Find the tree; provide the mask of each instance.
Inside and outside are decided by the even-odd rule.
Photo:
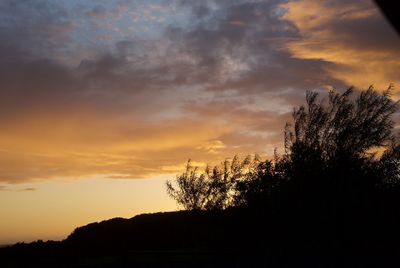
[[[371,87],[367,90],[361,92],[354,100],[352,87],[341,94],[333,90],[329,94],[329,99],[327,104],[318,101],[318,94],[314,92],[307,92],[306,99],[307,107],[303,106],[293,111],[293,125],[287,124],[285,130],[285,149],[291,160],[294,169],[293,179],[302,178],[311,181],[318,176],[333,177],[337,180],[346,177],[367,177],[365,172],[372,170],[376,171],[379,164],[371,150],[379,148],[389,148],[394,139],[393,132],[394,123],[391,118],[398,108],[398,102],[391,101],[391,93],[392,87],[380,94]],[[374,185],[383,179],[384,174],[379,174],[370,183]],[[384,155],[383,161],[390,155],[395,156],[387,151]]]
[[[171,181],[166,181],[167,190],[168,194],[187,210],[194,210],[203,209],[206,207],[209,188],[209,183],[206,182],[205,174],[198,174],[197,167],[193,167],[190,160],[188,160],[185,172],[177,176],[175,180],[176,185],[175,188]]]
[[[254,157],[248,156],[241,161],[237,155],[231,161],[227,159],[219,165],[213,167],[207,166],[203,172],[199,173],[198,168],[192,166],[190,160],[188,161],[185,172],[177,176],[174,182],[167,181],[166,185],[168,194],[187,210],[203,210],[224,209],[228,207],[240,205],[247,203],[244,199],[251,195],[249,188],[244,195],[244,189],[248,186],[250,181],[254,179],[254,183],[259,176],[255,175],[261,171],[260,166],[262,163],[258,155]]]
[[[272,203],[283,196],[288,196],[284,202],[296,202],[298,206],[320,208],[324,205],[339,210],[354,203],[361,203],[370,198],[376,189],[398,186],[400,179],[400,145],[393,133],[394,123],[391,117],[397,110],[398,103],[391,100],[391,87],[380,94],[371,87],[355,96],[352,87],[341,94],[332,89],[329,93],[327,102],[320,101],[318,93],[306,92],[306,105],[293,110],[293,124],[287,123],[284,132],[285,155],[280,157],[276,155],[274,159],[263,161],[258,157],[248,157],[241,161],[236,155],[231,161],[225,160],[220,166],[208,167],[201,173],[188,162],[185,172],[176,178],[174,187],[170,181],[167,182],[167,190],[171,197],[186,209],[224,209],[231,206],[256,206],[260,204]],[[380,157],[373,150],[385,150]]]
[[[275,152],[275,156],[273,160],[265,160],[263,161],[259,158],[252,162],[252,168],[243,176],[241,180],[237,180],[235,187],[235,206],[250,206],[255,207],[264,206],[274,198],[273,196],[277,189],[287,180],[287,173],[286,173],[288,161],[286,156],[281,157]]]
[[[357,156],[364,155],[370,149],[374,147],[385,146],[394,139],[392,132],[394,123],[390,118],[397,109],[398,103],[391,100],[391,93],[392,87],[380,94],[371,87],[368,90],[361,92],[355,101],[350,98],[353,92],[351,87],[342,94],[338,93],[334,90],[330,91],[328,106],[318,101],[318,93],[312,92],[307,92],[306,99],[307,103],[307,107],[302,106],[298,109],[294,109],[293,115],[294,125],[293,129],[289,123],[285,130],[285,148],[293,148],[300,143],[312,149],[321,151],[323,157],[327,159],[336,157],[340,154],[350,154],[350,156]]]
[[[394,187],[399,186],[400,178],[400,144],[399,139],[395,139],[390,145],[388,149],[386,149],[379,161],[380,168],[380,173],[382,174],[384,186],[390,187]]]

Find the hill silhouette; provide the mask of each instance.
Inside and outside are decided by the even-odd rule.
[[[313,222],[317,217],[307,220],[296,214],[284,215],[280,211],[270,215],[260,215],[258,211],[235,208],[219,211],[181,211],[139,215],[130,219],[116,218],[79,227],[63,241],[37,241],[29,244],[19,243],[10,247],[0,249],[0,256],[2,267],[149,267],[291,267],[295,266],[320,267],[351,267],[360,265],[366,267],[395,267],[400,264],[398,252],[398,232],[391,233],[399,224],[398,220],[387,226],[386,221],[365,222],[363,227],[354,234],[346,231],[346,244],[336,244],[341,235],[335,227],[337,223],[321,220]],[[365,236],[360,241],[360,235]]]
[[[201,265],[218,263],[218,267],[230,267],[241,258],[240,263],[245,264],[251,264],[255,256],[257,265],[264,257],[264,249],[265,237],[261,236],[259,231],[265,222],[250,218],[257,215],[241,209],[233,208],[222,211],[181,211],[139,215],[130,219],[116,218],[100,222],[93,223],[77,228],[63,241],[38,241],[27,244],[20,243],[0,250],[0,257],[5,267],[56,267],[61,264],[70,266],[97,267],[98,264],[107,265],[107,257],[111,262],[110,267],[118,267],[119,263],[123,258],[123,264],[152,265],[162,268],[165,262],[185,268],[190,262],[192,267],[204,267]],[[253,257],[249,259],[244,257],[249,255]],[[153,259],[154,255],[156,259],[162,258],[158,261]],[[197,261],[191,263],[192,258]]]

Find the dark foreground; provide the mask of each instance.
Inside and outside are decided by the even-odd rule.
[[[218,252],[169,251],[151,252],[144,251],[142,252],[127,252],[119,254],[98,256],[89,256],[69,259],[45,258],[31,260],[27,259],[10,262],[2,262],[2,267],[117,267],[176,267],[180,268],[187,267],[201,268],[212,267],[250,267],[248,268],[269,267],[399,267],[400,263],[397,257],[369,256],[322,256],[318,255],[300,256],[269,256],[268,253]]]
[[[344,230],[337,222],[332,222],[320,215],[305,219],[298,216],[294,218],[282,215],[273,217],[247,209],[230,209],[224,211],[172,212],[140,215],[130,219],[117,218],[99,223],[93,223],[76,229],[67,239],[60,241],[35,242],[28,244],[20,244],[0,249],[0,267],[400,267],[399,241],[397,233],[393,232],[394,226],[387,222],[381,223],[388,226],[385,231],[378,221],[370,221],[364,216],[357,215],[357,226],[352,219]]]

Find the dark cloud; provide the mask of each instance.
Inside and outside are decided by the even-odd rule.
[[[199,78],[194,81],[206,81],[211,84],[206,88],[214,90],[234,89],[245,94],[251,93],[255,94],[267,91],[274,92],[291,88],[302,92],[306,89],[312,89],[332,84],[336,87],[344,86],[342,82],[330,76],[326,68],[334,63],[318,60],[297,59],[284,49],[285,42],[301,37],[296,27],[290,21],[282,19],[282,9],[279,1],[257,2],[236,1],[238,2],[223,2],[224,9],[217,9],[209,19],[199,21],[187,29],[175,29],[168,32],[171,39],[175,42],[181,44],[181,49],[195,59],[196,65],[193,76]],[[198,8],[199,4],[193,4],[192,8]]]
[[[339,35],[337,36],[349,46],[355,47],[357,49],[385,50],[389,53],[398,52],[398,49],[400,42],[399,38],[396,33],[381,16],[377,15],[371,17],[356,19],[343,19],[332,22],[330,26],[332,31]]]
[[[58,51],[66,47],[71,40],[68,34],[75,29],[74,23],[69,19],[69,15],[67,11],[61,7],[48,1],[41,0],[37,1],[27,0],[29,1],[17,1],[5,0],[0,3],[0,22],[1,26],[0,33],[0,38],[2,45],[1,49],[2,55],[8,55],[7,59],[14,57],[30,59],[44,56],[51,57]],[[9,49],[17,53],[4,53],[4,48]]]
[[[101,5],[96,5],[93,9],[87,12],[86,14],[91,17],[98,18],[105,18],[107,14],[107,11],[105,7]]]

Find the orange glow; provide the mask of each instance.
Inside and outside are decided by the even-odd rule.
[[[78,226],[115,217],[123,217],[128,218],[141,213],[148,213],[162,211],[170,211],[178,209],[176,204],[164,194],[165,190],[164,185],[167,177],[162,176],[154,178],[149,178],[145,180],[115,180],[98,177],[71,181],[59,180],[36,183],[25,183],[7,187],[0,195],[0,215],[7,215],[0,222],[0,244],[14,243],[20,241],[28,242],[39,239],[49,240],[47,239],[58,240],[63,239]],[[23,190],[31,186],[29,191]]]

